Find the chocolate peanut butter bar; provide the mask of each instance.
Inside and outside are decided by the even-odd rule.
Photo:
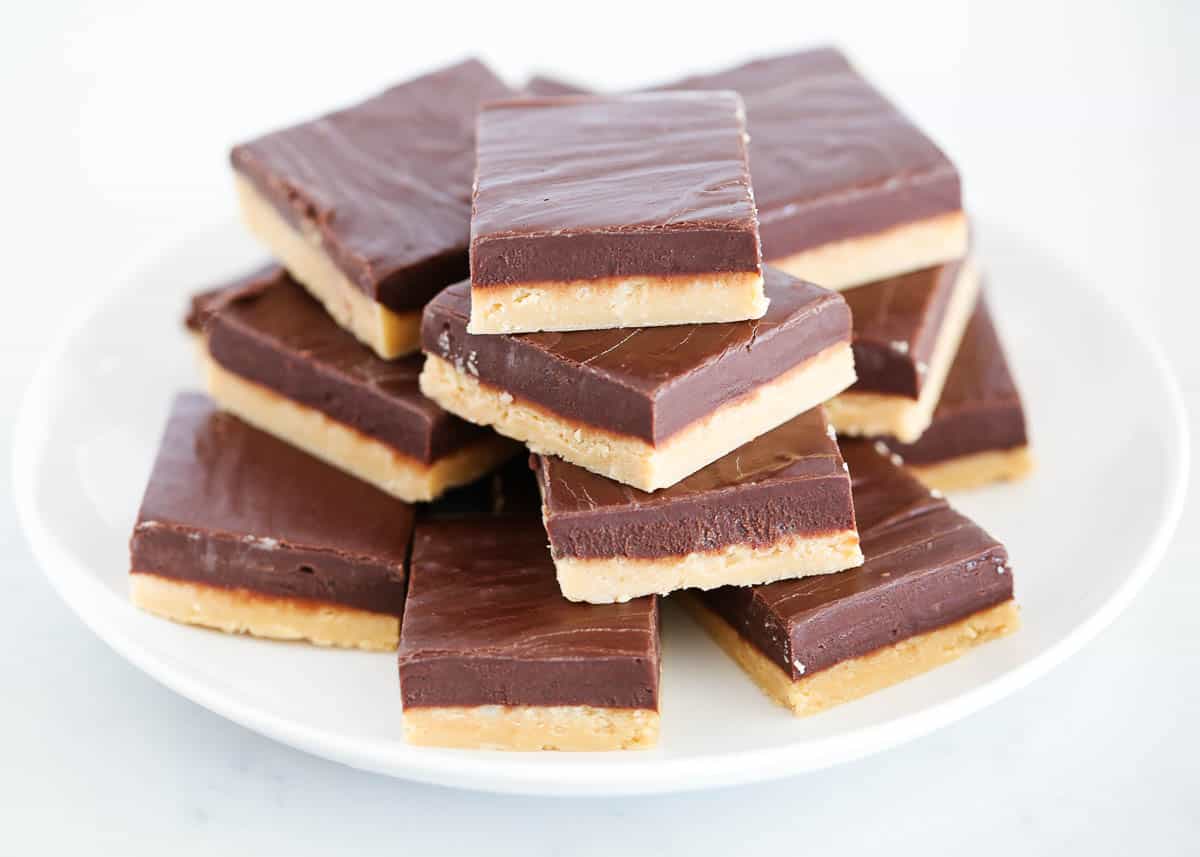
[[[503,333],[725,322],[761,317],[766,310],[757,222],[746,153],[743,105],[735,92],[706,92],[520,99],[486,104],[479,116],[477,174],[470,230],[471,333]]]
[[[980,277],[975,262],[969,258],[849,289],[843,293],[851,308],[854,328],[853,348],[858,381],[828,404],[831,420],[840,435],[871,436],[891,435],[906,442],[916,441],[929,424],[977,298]]]
[[[744,98],[750,139],[750,160],[764,254],[767,263],[828,288],[846,288],[961,258],[968,252],[968,230],[957,169],[937,146],[853,68],[840,51],[824,48],[758,60],[721,72],[688,78],[659,89],[736,90]]]
[[[425,308],[421,344],[428,357],[420,379],[421,391],[450,412],[527,443],[534,452],[553,455],[646,492],[669,486],[740,446],[844,390],[854,379],[849,310],[841,296],[768,268],[765,289],[771,304],[764,318],[744,322],[516,335],[475,335],[467,332],[470,298],[467,283],[446,289]]]
[[[957,659],[972,647],[1011,633],[1020,625],[1008,555],[1001,544],[864,441],[848,441],[841,446],[852,477],[856,513],[865,563],[857,570],[748,588],[730,587],[689,595],[686,604],[715,641],[772,697],[799,716],[809,715],[863,696]]]
[[[132,602],[140,608],[179,622],[275,639],[304,640],[324,645],[381,650],[396,648],[405,594],[406,558],[414,519],[411,507],[222,412],[200,394],[183,394],[176,398],[130,541]]]
[[[481,62],[470,60],[394,87],[362,103],[236,146],[231,155],[242,213],[249,228],[284,266],[323,303],[331,316],[384,359],[417,351],[421,307],[443,287],[466,277],[476,114],[479,102],[507,96],[511,91]]]
[[[210,293],[195,303],[204,319],[206,379],[210,395],[224,408],[257,427],[401,499],[412,502],[432,500],[453,486],[467,484],[492,470],[518,450],[513,441],[451,415],[421,393],[417,384],[423,358],[416,354],[390,362],[380,358],[335,323],[315,300],[279,267],[233,283],[226,292]]]
[[[658,738],[660,658],[658,601],[653,595],[622,604],[598,605],[571,603],[560,596],[540,520],[530,517],[420,522],[414,536],[410,586],[398,652],[405,737],[409,743],[450,747],[515,750],[611,750],[651,747]]]
[[[907,470],[927,485],[944,491],[968,489],[998,481],[1021,479],[1033,469],[1033,459],[1029,449],[1022,402],[985,300],[981,295],[951,368],[931,423],[916,443],[906,444],[892,438],[881,438],[882,448],[903,460]]]
[[[570,600],[606,603],[686,588],[710,589],[726,585],[749,585],[843,570],[862,564],[848,474],[823,409],[815,408],[747,443],[671,487],[649,494],[610,480],[552,456],[536,457],[545,524],[562,594]]]

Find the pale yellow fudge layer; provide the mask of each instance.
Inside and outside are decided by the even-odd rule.
[[[174,621],[223,631],[279,640],[301,640],[324,646],[382,651],[394,650],[398,646],[400,622],[398,617],[343,606],[263,594],[244,589],[228,589],[134,571],[130,576],[130,594],[133,604],[143,610]]]

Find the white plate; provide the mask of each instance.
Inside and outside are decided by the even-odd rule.
[[[982,257],[991,272],[991,297],[1027,400],[1040,469],[1024,484],[991,488],[954,501],[1010,546],[1025,628],[1016,636],[984,647],[949,667],[813,718],[798,721],[773,704],[684,617],[669,611],[665,618],[662,744],[652,752],[596,754],[514,754],[410,748],[402,741],[395,657],[237,638],[160,621],[134,610],[126,600],[127,539],[170,400],[177,389],[197,387],[190,344],[179,329],[185,295],[262,257],[232,222],[148,258],[60,335],[30,386],[16,430],[14,471],[19,514],[37,557],[60,594],[88,625],[124,657],[178,692],[243,725],[296,747],[358,767],[433,783],[509,792],[554,794],[649,793],[749,782],[841,763],[910,740],[988,705],[1024,685],[1076,650],[1118,615],[1158,563],[1182,510],[1189,451],[1181,398],[1159,348],[1125,319],[1124,310],[1079,283],[1026,240],[985,228]]]

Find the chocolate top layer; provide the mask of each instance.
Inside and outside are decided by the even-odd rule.
[[[215,361],[229,371],[320,412],[423,463],[430,463],[490,434],[488,430],[451,415],[419,392],[418,379],[424,357],[418,354],[392,361],[382,360],[332,320],[317,301],[279,267],[265,273],[256,285],[244,278],[240,292],[226,298],[207,322],[208,350]]]
[[[728,587],[698,594],[703,601],[795,679],[921,633],[933,630],[1010,599],[1013,591],[1006,550],[999,542],[874,450],[868,441],[845,441],[841,448],[852,475],[855,508],[865,564],[858,569],[747,588]]]
[[[740,98],[730,91],[522,99],[486,104],[479,116],[477,174],[471,226],[471,279],[474,286],[645,275],[672,276],[719,272],[759,272],[761,268],[755,209],[746,154],[744,116]]]
[[[248,296],[271,286],[276,275],[281,269],[275,263],[266,263],[229,282],[194,294],[189,300],[188,307],[184,320],[185,328],[194,333],[201,333],[214,313],[229,302],[243,296]]]
[[[362,103],[261,137],[232,149],[232,165],[292,223],[303,230],[314,230],[332,261],[370,297],[396,311],[419,309],[441,288],[466,276],[476,112],[481,101],[504,97],[511,92],[482,62],[469,60],[394,87]]]
[[[961,188],[957,171],[940,149],[848,64],[846,57],[830,47],[754,61],[722,72],[686,78],[658,89],[737,90],[745,101],[750,139],[750,157],[764,257],[769,261],[837,240],[880,231],[908,222],[961,210]]]
[[[854,329],[853,348],[858,379],[851,391],[885,393],[918,398],[953,294],[963,267],[961,260],[848,289],[843,294],[851,309]]]
[[[421,522],[414,537],[409,597],[402,624],[399,658],[402,696],[405,707],[501,704],[506,705],[587,705],[624,708],[657,708],[659,675],[659,620],[657,599],[649,596],[621,604],[595,605],[570,602],[561,597],[539,519],[527,518]]]
[[[470,335],[466,330],[470,306],[469,284],[463,283],[446,289],[426,307],[422,325],[422,350],[450,362],[487,384],[566,418],[618,434],[631,435],[656,444],[727,403],[776,378],[833,345],[850,340],[850,313],[842,296],[768,268],[764,270],[769,309],[762,319],[732,323],[507,335]]]
[[[555,557],[597,558],[618,556],[651,558],[717,550],[732,544],[766,547],[787,536],[823,534],[855,528],[849,479],[823,409],[815,408],[761,436],[670,487],[651,494],[592,473],[553,456],[536,456],[547,531]]]
[[[965,455],[992,450],[1005,450],[1025,446],[1028,441],[1022,403],[985,299],[980,297],[949,373],[931,423],[918,441],[911,444],[902,444],[890,438],[885,440],[888,447],[913,465],[932,464]]]
[[[406,554],[413,521],[412,507],[220,411],[204,396],[183,393],[175,401],[138,516],[131,544],[131,567],[135,571],[223,586],[342,604],[399,615],[403,604]]]

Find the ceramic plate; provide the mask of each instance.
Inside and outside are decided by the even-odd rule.
[[[17,500],[22,523],[44,571],[72,609],[117,652],[171,688],[242,725],[304,750],[362,768],[427,782],[497,791],[562,795],[665,792],[755,781],[841,763],[920,736],[1005,697],[1080,648],[1126,606],[1160,559],[1182,508],[1189,452],[1181,399],[1158,346],[1099,290],[1079,282],[1030,240],[984,224],[981,257],[988,270],[991,300],[1027,402],[1039,468],[1028,482],[988,489],[952,499],[1010,547],[1025,627],[1019,634],[975,651],[951,666],[819,716],[797,721],[771,702],[681,614],[668,609],[665,618],[661,745],[653,751],[603,754],[513,754],[413,748],[403,743],[395,657],[231,637],[155,619],[132,608],[126,599],[127,540],[173,393],[198,386],[192,347],[179,325],[187,294],[263,258],[232,221],[147,257],[64,329],[33,379],[19,418],[14,452]]]

